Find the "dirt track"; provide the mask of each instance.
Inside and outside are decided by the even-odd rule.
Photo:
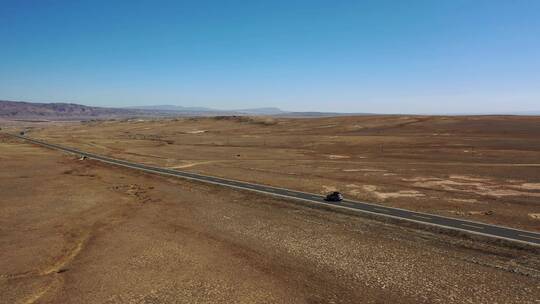
[[[79,161],[69,156],[9,140],[0,143],[2,199],[0,203],[0,303],[378,303],[532,303],[540,298],[540,264],[538,254],[471,243],[465,240],[406,229],[361,218],[284,203],[271,198],[212,186],[167,179],[104,166],[90,161]]]

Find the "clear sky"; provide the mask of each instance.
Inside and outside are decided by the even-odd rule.
[[[189,106],[205,106],[223,109],[275,106],[286,110],[397,113],[444,113],[540,110],[540,1],[455,0],[393,1],[189,1],[96,1],[0,0],[0,99],[13,100],[71,102],[102,106],[120,106],[170,104]]]

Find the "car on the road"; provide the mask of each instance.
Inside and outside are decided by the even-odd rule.
[[[339,192],[336,191],[332,192],[327,195],[326,194],[325,200],[328,201],[338,202],[343,200],[343,195]]]

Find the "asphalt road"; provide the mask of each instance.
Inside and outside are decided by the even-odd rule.
[[[525,243],[540,246],[540,233],[533,232],[453,218],[418,212],[345,199],[341,202],[331,202],[325,201],[323,196],[316,194],[269,186],[210,176],[183,171],[155,167],[112,158],[57,145],[22,136],[10,134],[15,137],[43,146],[76,154],[107,163],[139,170],[151,173],[189,179],[234,188],[252,191],[285,198],[305,201],[310,203],[324,205],[387,217],[428,225],[437,226],[449,229],[496,238]]]

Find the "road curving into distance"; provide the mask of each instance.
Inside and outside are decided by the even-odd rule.
[[[14,137],[39,145],[75,154],[110,164],[162,175],[177,177],[239,189],[257,192],[269,195],[308,202],[313,204],[323,205],[386,217],[454,230],[494,238],[540,246],[540,233],[522,230],[453,218],[389,207],[346,199],[340,202],[331,202],[325,201],[322,195],[252,183],[176,170],[145,165],[86,152],[18,135],[8,134]]]

